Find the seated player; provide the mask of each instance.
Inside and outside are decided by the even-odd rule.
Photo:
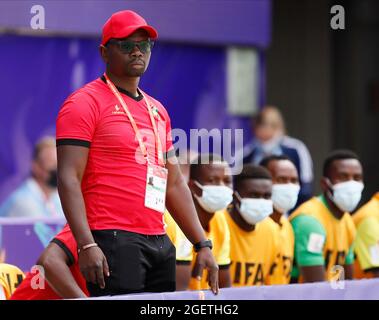
[[[57,234],[42,254],[37,263],[44,269],[44,276],[39,272],[33,273],[29,272],[24,280],[11,297],[11,300],[45,300],[67,298],[83,298],[89,296],[86,286],[86,282],[79,269],[78,261],[77,244],[67,224],[61,232]]]
[[[207,238],[211,240],[213,244],[213,253],[219,266],[219,283],[220,287],[228,287],[231,285],[229,272],[230,256],[230,236],[228,226],[225,218],[223,214],[217,211],[226,208],[228,204],[232,201],[232,184],[231,171],[228,164],[219,156],[212,154],[204,154],[197,157],[190,165],[190,179],[188,184],[193,196],[195,206],[202,226],[206,233]],[[175,238],[170,237],[176,247],[177,253],[176,257],[177,261],[177,290],[184,290],[188,288],[192,290],[208,289],[207,276],[199,269],[192,269],[197,255],[193,253],[191,245],[177,226],[172,219],[167,219],[168,227],[168,235],[175,234]]]
[[[354,248],[357,259],[355,265],[355,278],[368,278],[379,277],[379,192],[377,192],[370,201],[369,201],[353,214],[353,220],[357,229],[356,239],[354,244]]]
[[[323,177],[321,181],[322,195],[313,198],[304,203],[291,214],[290,221],[293,227],[295,236],[295,254],[293,276],[300,282],[311,282],[353,278],[353,269],[354,255],[352,247],[356,231],[350,212],[354,210],[360,201],[363,188],[363,172],[361,164],[356,154],[348,150],[335,150],[325,160],[323,166]]]
[[[17,267],[9,264],[4,263],[0,263],[0,300],[6,300],[10,298],[10,297],[22,281],[24,277],[24,273]]]
[[[164,218],[166,226],[166,232],[171,241],[174,245],[176,249],[176,291],[183,291],[188,289],[189,283],[191,276],[191,269],[190,267],[192,259],[193,246],[189,240],[187,239],[182,231],[168,212],[166,211],[164,215]]]
[[[271,198],[272,190],[272,184],[271,175],[269,171],[263,167],[248,164],[243,167],[242,172],[234,178],[234,199],[232,204],[224,213],[229,225],[231,240],[231,270],[232,286],[236,287],[258,285],[267,285],[272,284],[271,278],[276,267],[279,253],[278,248],[279,234],[279,230],[274,221],[268,217],[273,211],[273,206]]]
[[[294,235],[292,227],[287,217],[288,212],[296,205],[300,188],[299,183],[299,179],[297,170],[293,162],[287,156],[281,155],[279,156],[273,155],[262,160],[261,165],[267,168],[271,172],[273,184],[272,193],[272,197],[274,212],[269,216],[277,225],[279,229],[280,239],[279,243],[280,247],[280,256],[277,267],[275,269],[272,282],[275,284],[290,284],[293,259],[294,255]]]

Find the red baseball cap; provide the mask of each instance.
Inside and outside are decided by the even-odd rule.
[[[104,45],[112,38],[126,38],[138,29],[142,29],[147,31],[150,38],[155,39],[158,37],[158,33],[153,27],[148,25],[144,18],[139,15],[133,11],[129,10],[125,10],[114,13],[106,22],[103,27],[102,34],[102,39],[101,44]]]

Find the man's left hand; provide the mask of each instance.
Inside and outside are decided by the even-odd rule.
[[[206,247],[200,249],[196,256],[195,266],[193,267],[192,276],[198,279],[201,279],[203,272],[205,267],[208,271],[208,282],[212,292],[216,295],[219,293],[219,287],[218,278],[219,280],[218,274],[219,268],[217,263],[210,248]]]

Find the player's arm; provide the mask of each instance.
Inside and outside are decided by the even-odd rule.
[[[325,261],[323,255],[323,250],[326,234],[324,229],[320,223],[315,218],[305,215],[301,215],[291,220],[295,236],[295,258],[304,282],[312,282],[325,281],[325,269],[324,265]]]
[[[229,264],[227,265],[220,265],[219,268],[219,284],[220,288],[222,288],[231,287],[232,283],[231,281],[230,270],[230,266]]]
[[[168,176],[166,200],[166,207],[180,228],[188,239],[194,244],[206,239],[204,231],[199,221],[190,191],[181,173],[176,157],[174,155],[169,158],[166,164],[166,168],[168,169]],[[209,279],[211,288],[214,293],[218,293],[219,288],[218,281],[218,266],[210,249],[206,247],[201,249],[196,256],[195,267],[197,274],[201,275],[204,268],[207,268],[210,275]]]
[[[176,263],[176,290],[179,291],[183,291],[188,289],[191,276],[191,262],[189,261],[183,261],[177,260]]]
[[[306,282],[316,282],[325,281],[325,270],[324,266],[318,265],[320,266],[306,266],[300,267],[300,271],[303,277],[303,281]]]
[[[89,150],[88,147],[73,145],[58,145],[57,149],[58,165],[58,188],[63,210],[79,248],[95,242],[90,230],[86,214],[85,205],[81,189],[81,183],[87,162]],[[87,281],[98,285],[103,289],[105,286],[104,276],[109,276],[109,271],[106,259],[103,253],[99,247],[92,247],[79,253],[79,264],[81,272]]]
[[[379,267],[375,267],[377,268],[372,268],[364,270],[364,273],[368,273],[372,274],[373,277],[379,278]]]
[[[69,257],[63,249],[57,243],[51,242],[45,250],[39,259],[37,264],[42,266],[44,268],[45,276],[47,281],[51,287],[57,294],[63,298],[82,298],[86,297],[85,293],[81,290],[74,278],[70,270],[69,266],[72,262]]]
[[[354,268],[353,264],[349,264],[351,265],[345,265],[344,267],[345,275],[345,279],[348,280],[352,280],[353,278],[354,272]]]

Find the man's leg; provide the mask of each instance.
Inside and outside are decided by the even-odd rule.
[[[155,247],[154,254],[154,263],[147,273],[146,276],[145,292],[166,292],[175,291],[176,285],[176,251],[174,246],[167,235],[163,235],[159,236],[151,236],[150,244]]]
[[[87,287],[91,296],[115,295],[142,292],[144,288],[147,267],[144,256],[141,251],[141,241],[145,236],[130,232],[115,230],[100,230],[92,232],[96,242],[106,256],[110,271],[110,277],[105,277],[105,288],[101,289],[97,284],[87,283]]]

